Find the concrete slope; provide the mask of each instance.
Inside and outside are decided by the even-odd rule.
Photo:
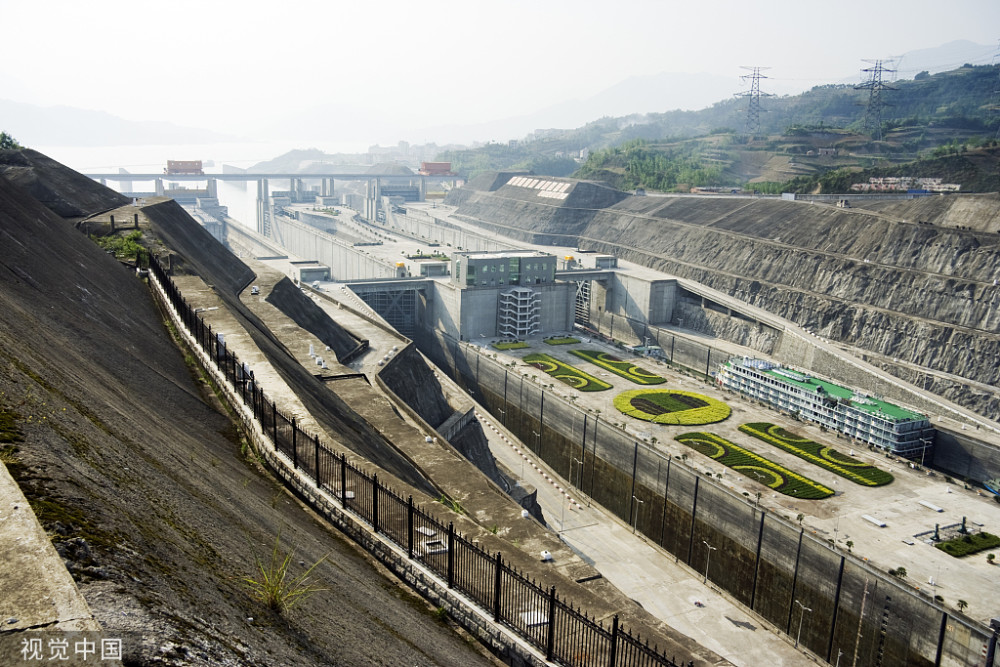
[[[0,177],[0,363],[0,409],[23,433],[9,468],[107,635],[125,639],[125,664],[148,665],[485,664],[489,661],[424,610],[424,605],[384,577],[353,546],[328,529],[243,456],[229,417],[214,405],[214,395],[186,363],[142,281],[23,189]],[[251,597],[241,578],[254,576],[254,553],[267,559],[278,535],[282,552],[293,549],[292,574],[326,556],[313,573],[321,590],[288,615],[276,614]],[[6,607],[6,588],[0,590],[0,606]],[[70,201],[77,211],[90,207]]]
[[[9,182],[27,191],[31,197],[63,218],[76,219],[128,203],[128,198],[110,189],[98,186],[93,180],[70,169],[36,151],[26,149],[0,151],[0,177]]]
[[[174,270],[196,275],[209,284],[231,314],[252,337],[255,343],[323,428],[350,443],[352,450],[394,474],[407,483],[432,495],[436,491],[419,470],[380,437],[342,400],[291,354],[260,315],[250,310],[240,299],[240,293],[259,277],[245,264],[212,237],[174,201],[168,200],[143,209],[157,237],[162,238],[174,255]],[[351,337],[327,317],[323,330],[331,341],[344,348],[342,341]],[[307,309],[296,301],[305,297],[296,289],[281,292],[290,301],[284,308],[304,315]],[[265,294],[288,280],[281,278],[273,280],[268,279]],[[312,323],[317,324],[318,318],[313,316]],[[283,318],[286,313],[276,308]]]

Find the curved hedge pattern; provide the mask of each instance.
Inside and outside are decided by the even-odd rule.
[[[541,370],[552,377],[581,391],[602,391],[611,389],[612,385],[596,378],[570,365],[564,363],[544,353],[538,353],[525,356],[523,361]]]
[[[822,499],[833,495],[834,491],[815,481],[798,474],[751,451],[713,434],[702,432],[694,432],[675,436],[676,440],[744,475],[769,487],[782,494],[801,499]],[[771,480],[761,479],[762,474]]]
[[[740,425],[739,430],[858,484],[872,487],[886,485],[894,480],[892,474],[861,461],[846,456],[829,447],[797,435],[771,423],[761,422]]]
[[[661,384],[666,382],[665,378],[654,374],[628,361],[620,359],[607,353],[590,350],[571,350],[570,353],[587,361],[638,384],[647,385]]]
[[[642,389],[623,392],[614,398],[614,406],[623,414],[654,423],[670,425],[701,425],[719,422],[729,417],[731,410],[727,404],[704,395],[685,391],[669,389]],[[654,408],[659,408],[660,412],[650,412]]]

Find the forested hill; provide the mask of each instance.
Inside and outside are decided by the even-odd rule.
[[[992,144],[1000,129],[999,99],[1000,65],[969,66],[933,75],[921,72],[913,80],[897,81],[881,92],[882,141],[873,141],[872,126],[865,123],[870,91],[847,85],[820,86],[799,95],[761,99],[760,130],[749,142],[746,136],[746,100],[725,100],[699,112],[679,111],[601,119],[574,130],[546,130],[514,144],[491,144],[475,149],[442,153],[438,159],[452,161],[454,169],[468,178],[486,170],[529,169],[538,174],[597,179],[624,190],[639,187],[660,190],[684,189],[696,186],[742,186],[750,182],[775,184],[770,189],[778,191],[778,185],[797,177],[814,177],[836,169],[855,169],[908,162],[946,152],[958,152]]]

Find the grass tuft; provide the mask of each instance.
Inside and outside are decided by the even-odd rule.
[[[270,556],[266,559],[254,551],[255,569],[254,575],[242,578],[243,582],[254,598],[262,602],[270,609],[279,613],[285,612],[315,593],[326,589],[316,586],[312,580],[312,573],[317,566],[325,560],[326,556],[322,557],[298,576],[291,577],[289,571],[293,555],[292,551],[282,552],[279,532],[275,539]]]

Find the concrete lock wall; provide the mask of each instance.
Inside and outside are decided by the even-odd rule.
[[[487,356],[481,349],[422,328],[417,341],[420,348],[535,453],[575,487],[696,571],[705,574],[733,597],[784,632],[797,636],[801,610],[796,601],[811,609],[802,620],[801,643],[831,663],[841,654],[866,665],[982,665],[986,631],[946,612],[930,599],[849,555],[842,554],[784,518],[760,508],[689,466],[684,458],[668,458],[608,422],[621,416],[590,413],[566,402],[547,389],[547,378],[531,379]],[[693,360],[698,372],[710,351],[689,346],[677,338],[673,357]]]
[[[331,235],[298,221],[283,216],[276,216],[271,220],[275,236],[288,251],[300,257],[314,259],[321,264],[331,267],[332,278],[339,281],[360,280],[397,276],[395,265],[361,253],[352,246],[344,243]]]

